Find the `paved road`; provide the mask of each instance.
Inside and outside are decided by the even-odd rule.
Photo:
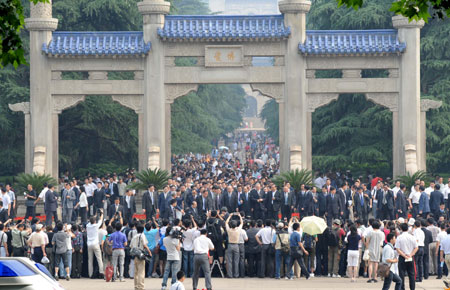
[[[283,289],[305,289],[309,290],[330,289],[378,289],[382,289],[382,282],[368,284],[365,279],[361,278],[355,283],[350,283],[350,279],[338,278],[313,278],[307,281],[303,278],[292,281],[283,280],[250,278],[240,279],[227,279],[213,278],[213,290],[225,290],[234,289],[238,290],[245,289],[251,290],[272,289],[282,290]],[[133,280],[129,279],[124,282],[107,283],[102,280],[80,279],[73,279],[70,281],[60,281],[60,283],[67,290],[111,290],[134,289]],[[421,290],[441,290],[445,289],[442,280],[436,280],[434,275],[429,280],[416,284],[416,289]],[[145,290],[157,290],[161,289],[161,283],[162,279],[152,279],[150,278],[145,280]],[[191,279],[187,279],[184,283],[186,290],[192,290],[192,284]],[[201,279],[199,285],[200,290],[204,287],[204,279]],[[394,289],[393,284],[390,289]],[[406,289],[410,289],[407,285]]]

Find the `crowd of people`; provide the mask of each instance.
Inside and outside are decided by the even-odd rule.
[[[350,173],[317,173],[312,185],[307,184],[296,190],[288,182],[279,187],[270,180],[279,172],[279,151],[270,138],[256,133],[242,133],[233,137],[229,147],[216,148],[208,155],[190,154],[172,157],[172,177],[160,191],[150,183],[146,192],[140,193],[126,187],[135,180],[133,172],[103,176],[91,176],[81,179],[64,177],[59,186],[47,184],[39,194],[29,185],[26,194],[26,216],[21,222],[13,223],[17,200],[11,185],[0,186],[0,256],[29,256],[38,263],[43,262],[55,278],[104,278],[108,265],[113,267],[113,281],[123,281],[127,278],[134,278],[136,289],[144,289],[145,278],[162,279],[161,288],[166,289],[171,275],[171,285],[179,285],[177,278],[192,277],[193,289],[197,289],[200,275],[205,277],[206,289],[212,289],[211,276],[234,278],[254,277],[292,280],[303,276],[307,279],[320,276],[334,278],[348,277],[352,283],[367,277],[367,283],[378,283],[380,270],[388,268],[382,287],[388,290],[392,282],[396,283],[396,289],[405,289],[404,277],[408,276],[410,289],[415,289],[415,284],[435,275],[439,279],[448,274],[450,265],[450,225],[448,221],[450,177],[445,185],[441,176],[428,184],[419,179],[411,189],[397,181],[384,181],[380,178],[353,178]],[[315,235],[305,233],[300,225],[301,218],[315,216],[323,218],[328,226],[323,233]],[[44,202],[45,222],[36,218],[35,208],[38,202]]]

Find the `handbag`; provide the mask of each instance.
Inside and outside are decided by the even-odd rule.
[[[27,253],[28,249],[28,248],[24,242],[24,239],[22,235],[22,232],[18,233],[20,234],[20,237],[22,246],[21,246],[24,253]]]
[[[386,263],[379,263],[378,267],[377,274],[379,277],[383,277],[385,278],[389,276],[390,274],[390,269],[391,265]]]
[[[304,254],[302,249],[298,246],[295,246],[290,248],[291,252],[291,256],[294,258],[299,258],[303,256],[303,254]]]
[[[134,258],[137,258],[141,260],[143,259],[144,254],[143,250],[140,249],[140,246],[142,234],[141,234],[138,239],[139,239],[138,244],[138,246],[136,247],[131,248],[130,252],[130,256]]]
[[[363,256],[363,260],[366,261],[370,260],[369,259],[369,251],[367,248],[364,252]]]

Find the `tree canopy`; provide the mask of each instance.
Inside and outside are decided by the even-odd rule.
[[[133,111],[113,102],[110,96],[86,96],[86,100],[75,107],[65,110],[59,117],[59,135],[60,171],[68,170],[79,177],[89,171],[99,173],[120,171],[132,167],[136,168],[138,163],[138,117]],[[239,126],[242,120],[241,113],[245,106],[244,91],[238,85],[200,85],[198,91],[177,99],[172,106],[172,147],[174,153],[197,152],[211,152],[211,140],[216,140]],[[137,0],[80,0],[76,1],[66,0],[58,0],[53,2],[53,17],[59,19],[58,31],[129,31],[142,29],[142,17],[137,8]],[[3,141],[0,145],[0,175],[14,175],[24,170],[24,117],[22,113],[11,112],[8,108],[8,104],[29,101],[29,66],[20,66],[15,70],[11,65],[0,70],[0,137]],[[172,0],[171,14],[206,14],[210,12],[202,0]],[[25,31],[21,32],[26,59],[28,59],[29,34]],[[65,79],[85,79],[86,75],[82,73],[65,73],[61,76]],[[109,73],[109,78],[120,79],[130,79],[128,73]],[[23,0],[25,15],[29,13],[28,0]],[[182,62],[176,65],[191,65]]]
[[[349,169],[360,173],[371,172],[383,175],[390,175],[392,171],[392,115],[390,111],[367,101],[362,95],[341,95],[338,100],[316,110],[312,115],[312,132],[313,168],[318,170],[341,169]],[[450,172],[450,164],[444,160],[450,160],[450,52],[447,48],[449,40],[450,30],[449,19],[433,19],[421,30],[421,88],[422,98],[430,98],[443,101],[443,106],[439,109],[427,112],[427,161],[428,171],[437,173]],[[391,6],[392,0],[366,0],[358,11],[346,9],[337,9],[337,2],[322,0],[315,0],[312,5],[307,22],[307,29],[376,29],[393,27],[391,17],[395,14],[385,8]],[[272,101],[267,103],[262,112],[262,116],[265,120],[268,133],[274,138],[278,137],[278,118],[274,118],[271,112],[277,112],[276,103]]]

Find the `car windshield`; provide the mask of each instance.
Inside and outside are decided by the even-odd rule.
[[[35,263],[35,265],[39,270],[45,274],[50,278],[53,280],[55,280],[53,276],[52,276],[44,265],[37,263]]]
[[[34,271],[21,262],[17,260],[0,260],[0,277],[12,277],[29,276],[38,275]]]

